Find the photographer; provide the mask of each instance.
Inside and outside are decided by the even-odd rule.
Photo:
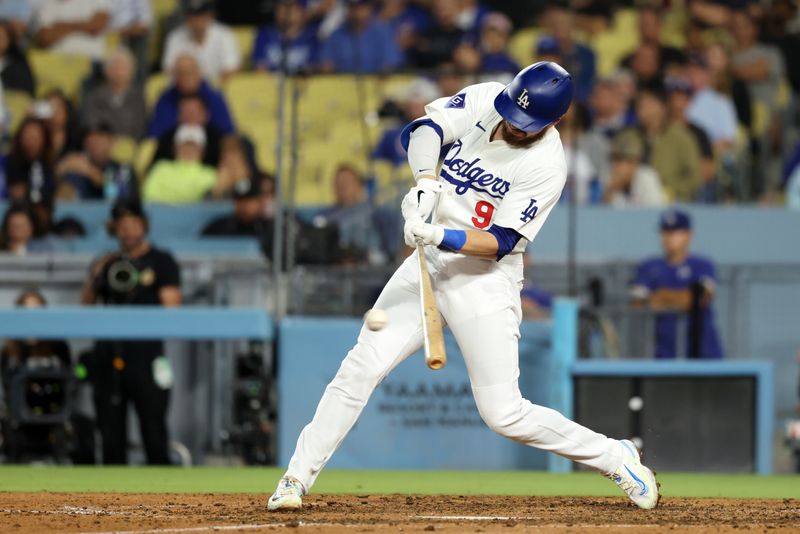
[[[87,363],[88,376],[93,385],[95,406],[103,444],[103,463],[108,464],[124,464],[127,460],[127,405],[130,400],[136,410],[148,464],[169,464],[166,415],[172,378],[170,366],[161,340],[138,341],[106,341],[97,343],[93,357]],[[139,203],[120,201],[112,209],[108,230],[119,241],[119,250],[106,255],[93,265],[83,288],[82,303],[89,305],[99,302],[108,306],[148,305],[173,307],[181,304],[179,266],[170,254],[152,246],[147,240],[148,220]]]

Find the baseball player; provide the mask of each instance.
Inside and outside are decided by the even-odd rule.
[[[639,453],[631,442],[614,440],[579,425],[551,409],[535,405],[523,398],[518,386],[518,341],[521,316],[520,293],[523,277],[523,255],[526,245],[535,238],[562,192],[567,172],[565,157],[556,124],[569,108],[573,93],[573,78],[560,66],[551,62],[538,62],[521,71],[508,86],[493,82],[471,85],[452,97],[437,99],[425,107],[426,115],[407,125],[401,136],[416,183],[402,201],[405,241],[410,245],[422,240],[440,313],[455,336],[464,357],[479,414],[491,430],[525,445],[548,450],[595,469],[612,479],[638,507],[649,509],[657,506],[659,495],[654,473],[641,463]],[[374,305],[388,313],[388,326],[377,332],[362,327],[357,342],[326,389],[312,420],[302,431],[287,470],[267,504],[270,511],[299,508],[306,493],[359,416],[374,389],[398,365],[422,346],[422,320],[419,303],[418,259],[412,254],[396,271]],[[436,170],[441,146],[452,143],[437,178]],[[426,223],[438,198],[438,207],[430,223]]]

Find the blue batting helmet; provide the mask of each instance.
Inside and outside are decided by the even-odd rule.
[[[573,84],[571,75],[562,67],[554,62],[542,61],[531,65],[519,72],[508,86],[495,98],[494,105],[498,113],[514,127],[530,133],[539,132],[565,114],[569,107],[573,96]]]

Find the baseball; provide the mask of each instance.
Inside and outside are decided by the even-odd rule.
[[[388,321],[388,314],[382,309],[373,308],[367,311],[364,317],[364,320],[367,328],[373,331],[378,331],[385,327]]]

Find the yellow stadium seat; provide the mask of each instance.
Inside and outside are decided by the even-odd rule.
[[[4,91],[5,106],[10,116],[8,120],[7,129],[9,135],[13,135],[21,121],[25,116],[32,101],[31,95],[21,91]]]
[[[238,128],[249,134],[259,128],[263,122],[276,121],[276,116],[278,97],[278,87],[275,78],[268,74],[262,73],[239,73],[228,80],[223,89],[226,99]]]
[[[121,163],[130,164],[134,162],[137,150],[137,141],[133,138],[125,136],[119,136],[114,141],[111,154],[113,159]]]
[[[147,138],[138,144],[133,161],[133,166],[140,183],[144,181],[145,177],[157,148],[157,140],[152,138]]]
[[[608,76],[614,72],[623,58],[637,47],[639,42],[638,31],[638,17],[634,9],[621,9],[616,14],[611,29],[595,36],[590,43],[595,51],[597,72],[600,77]]]
[[[89,58],[83,56],[50,52],[45,50],[31,49],[28,53],[28,58],[35,77],[38,83],[38,92],[40,96],[54,89],[61,89],[68,98],[74,101],[82,83],[90,73],[91,65]]]
[[[324,137],[326,132],[335,124],[344,122],[357,123],[365,118],[368,113],[377,109],[379,100],[374,78],[367,76],[358,79],[353,76],[318,76],[307,80],[301,92],[299,115],[301,130],[311,136]]]
[[[251,65],[251,58],[255,37],[257,30],[256,26],[235,26],[233,29],[238,45],[242,62],[242,69],[248,69]]]
[[[519,65],[529,65],[535,58],[535,50],[536,44],[543,32],[538,28],[524,28],[516,32],[512,37],[509,44],[509,52]]]
[[[145,99],[148,109],[152,110],[161,94],[171,82],[170,76],[164,73],[158,73],[149,75],[145,84]]]

